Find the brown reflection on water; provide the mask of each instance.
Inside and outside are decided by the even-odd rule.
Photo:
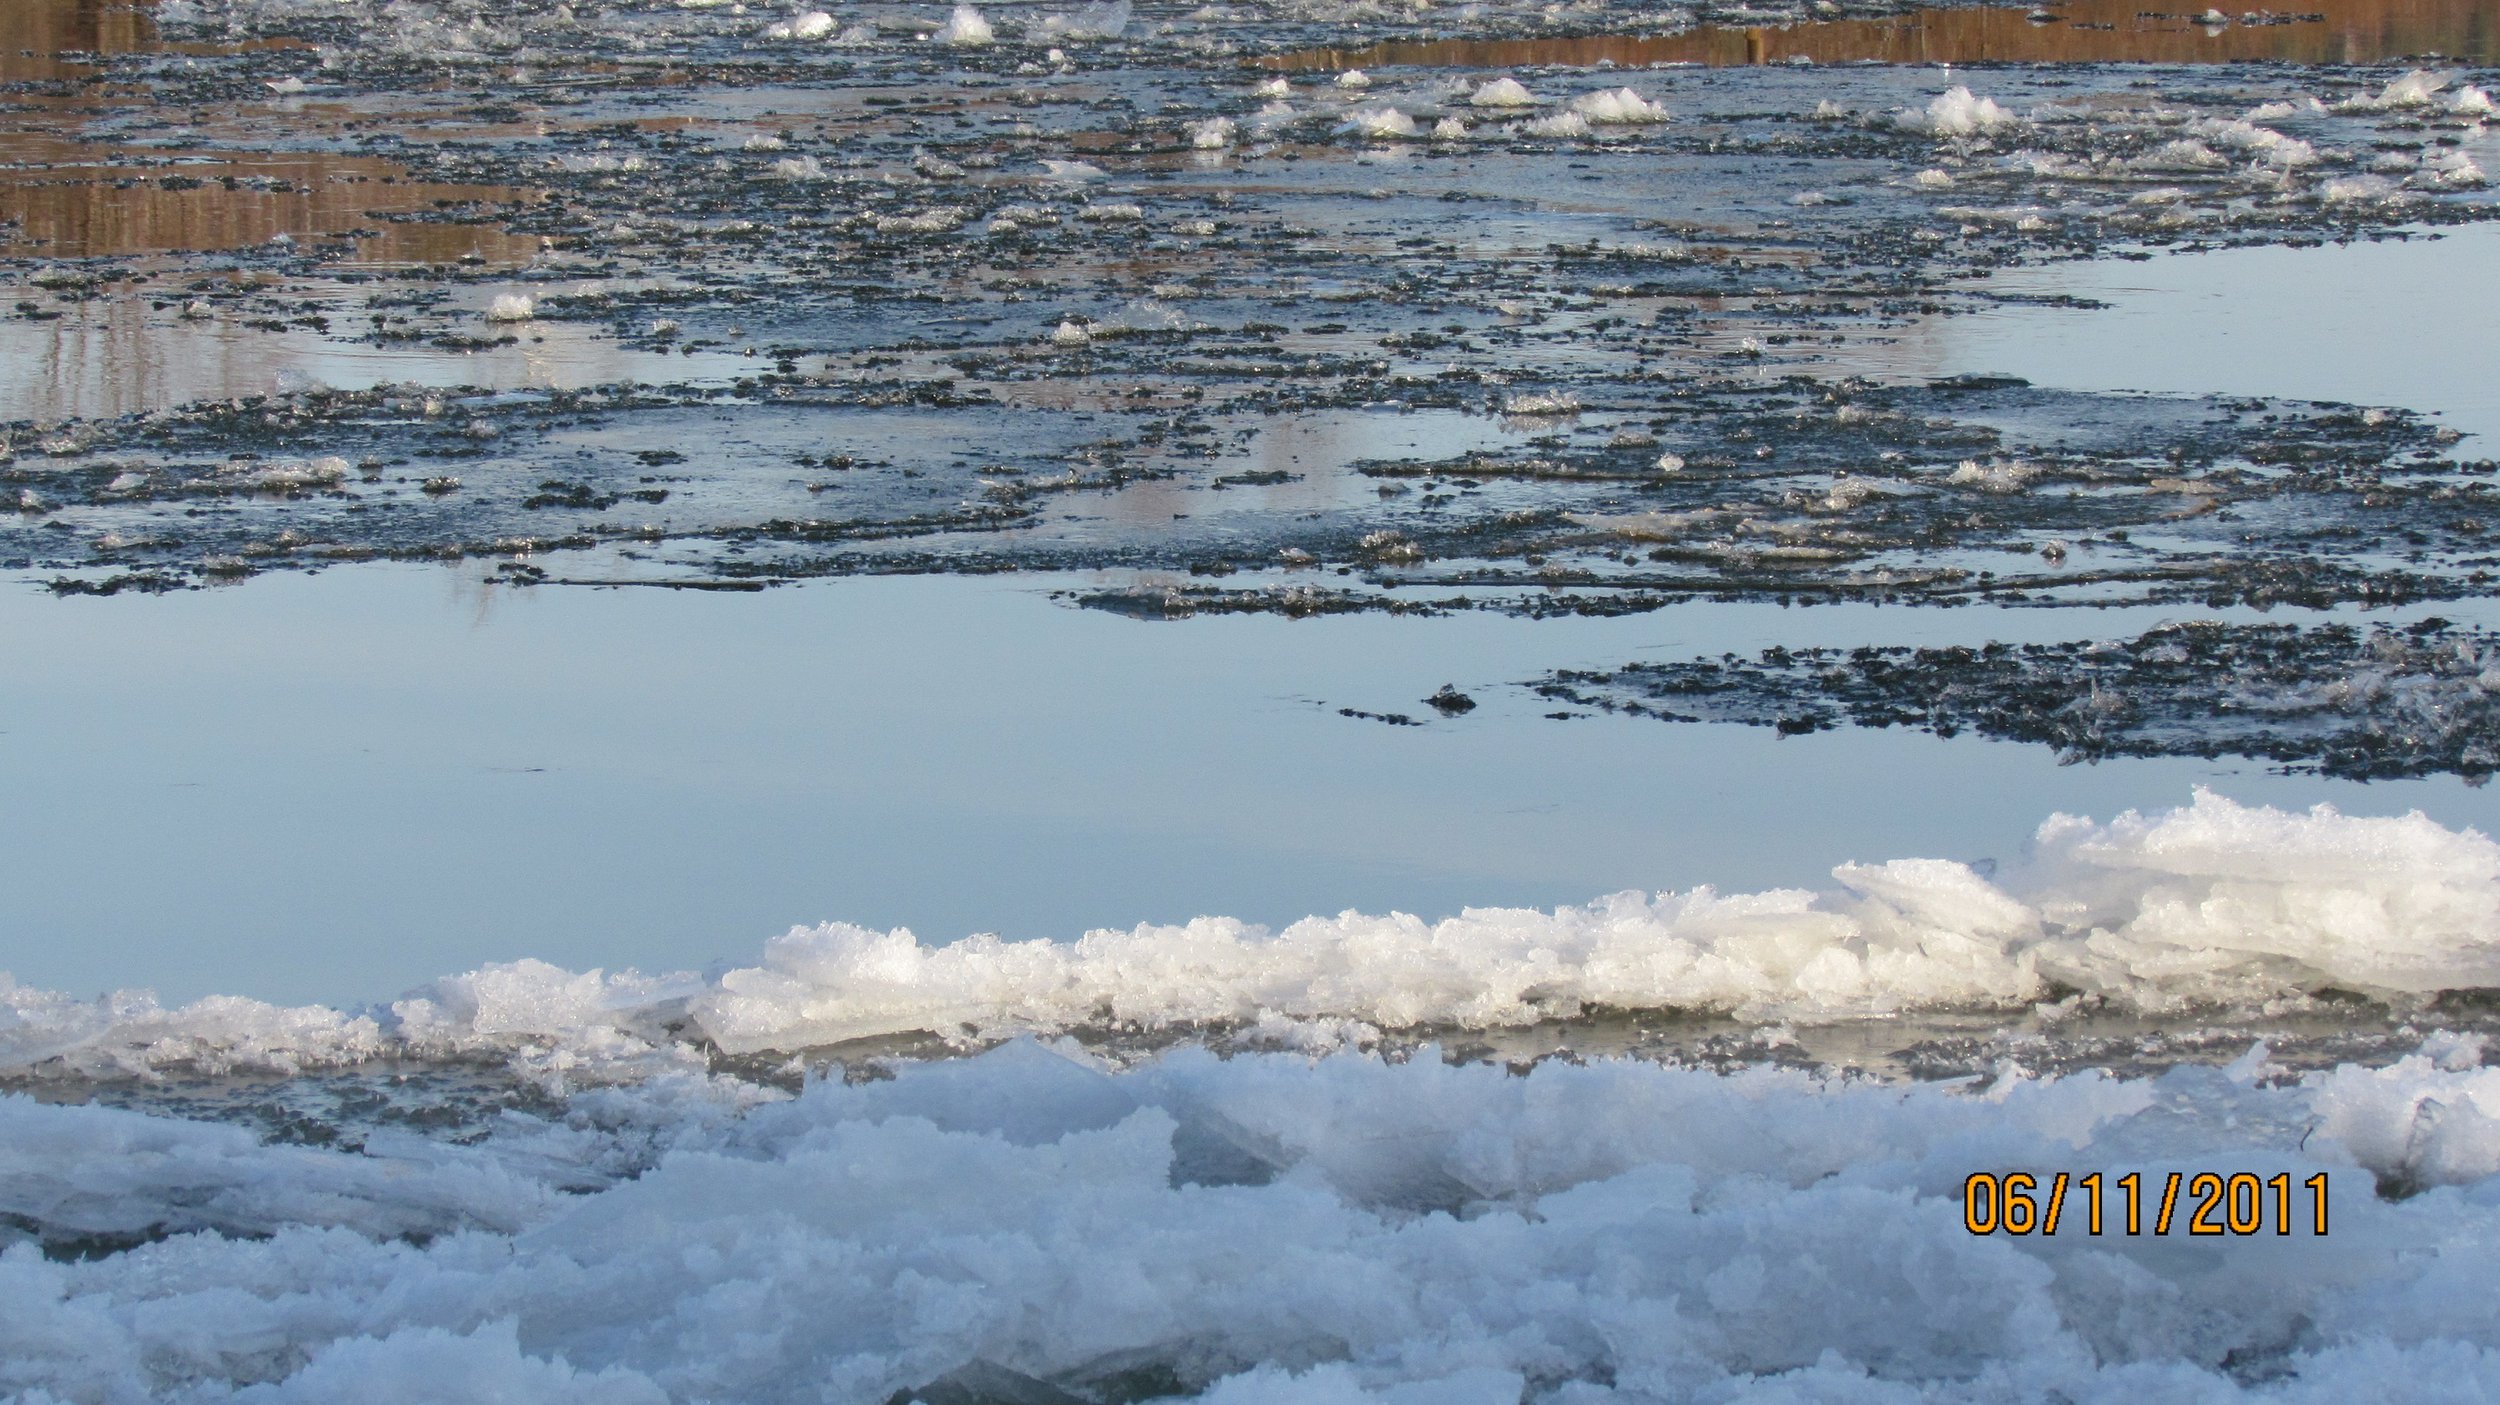
[[[2178,13],[2155,13],[2145,0],[2083,0],[2044,7],[2057,21],[2035,24],[2022,8],[1928,10],[1881,19],[1816,22],[1778,28],[1705,27],[1672,36],[1387,43],[1360,49],[1315,49],[1257,61],[1258,66],[1290,72],[1397,66],[1505,68],[1545,65],[1638,67],[1675,63],[1728,66],[1782,62],[1799,56],[1821,62],[1876,61],[1890,63],[2238,62],[2272,60],[2311,64],[2371,64],[2431,53],[2477,62],[2500,60],[2500,7],[2489,0],[2299,0],[2278,23],[2248,21],[2234,8],[2227,26],[2208,27],[2195,22],[2204,9],[2172,1]]]
[[[373,158],[331,154],[191,155],[153,159],[125,148],[81,147],[55,141],[43,160],[0,166],[0,254],[111,258],[159,252],[228,250],[265,245],[282,233],[300,242],[343,243],[342,255],[355,262],[421,264],[471,259],[500,264],[525,262],[539,250],[536,238],[507,233],[499,216],[532,197],[528,191],[498,187],[443,185],[406,181],[401,167]],[[442,217],[422,221],[387,218],[422,211]]]
[[[88,123],[109,110],[125,113],[148,96],[128,88],[44,90],[42,85],[87,78],[90,68],[62,54],[231,53],[229,46],[164,44],[148,7],[109,0],[0,0],[0,82],[27,85],[0,115],[0,256],[115,257],[264,246],[278,236],[326,245],[355,263],[420,264],[475,260],[496,264],[524,263],[538,252],[538,240],[505,231],[502,216],[539,195],[524,189],[411,182],[395,163],[341,153],[237,151],[209,144],[181,147],[99,143],[84,138]],[[210,128],[269,132],[273,116],[256,103],[208,111]]]
[[[126,3],[114,4],[99,0],[0,0],[0,82],[42,82],[83,73],[83,65],[63,61],[59,56],[66,53],[105,55],[156,51],[161,47],[153,17],[146,9]]]

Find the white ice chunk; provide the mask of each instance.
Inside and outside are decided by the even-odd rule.
[[[1468,100],[1471,106],[1486,108],[1521,108],[1534,106],[1539,101],[1525,87],[1511,77],[1506,76],[1483,83],[1476,88]]]
[[[936,42],[954,46],[982,46],[993,42],[995,35],[993,27],[974,6],[968,3],[960,3],[954,7],[947,22],[934,36]]]
[[[1384,106],[1376,108],[1359,109],[1350,114],[1338,129],[1374,139],[1401,139],[1417,137],[1421,132],[1413,119],[1395,107]]]
[[[1573,102],[1572,109],[1593,124],[1644,124],[1664,122],[1670,119],[1664,105],[1647,100],[1630,87],[1581,96]]]
[[[1950,137],[1970,136],[2016,123],[2016,116],[1989,97],[1975,95],[1967,86],[1957,84],[1931,101],[1924,109],[1903,109],[1894,114],[1895,124],[1903,129]]]
[[[1567,110],[1527,122],[1519,128],[1528,135],[1550,139],[1576,139],[1590,136],[1593,130],[1588,119],[1578,112]]]

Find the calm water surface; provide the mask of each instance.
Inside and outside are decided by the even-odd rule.
[[[911,926],[929,940],[989,929],[1027,938],[1215,912],[1274,922],[1351,906],[1445,914],[1467,905],[1574,902],[1625,888],[1810,884],[1847,859],[2010,856],[2048,813],[2180,804],[2200,782],[2242,799],[2383,813],[2419,806],[2450,824],[2500,821],[2492,795],[2447,779],[2366,787],[2189,760],[2060,767],[2045,749],[1890,732],[1774,733],[1613,717],[1548,721],[1550,703],[1508,683],[1560,667],[1879,636],[1904,642],[2140,629],[2153,615],[1899,611],[1708,606],[1616,620],[1206,618],[1155,625],[1064,607],[1031,585],[976,578],[856,579],[752,595],[547,589],[489,594],[446,568],[357,567],[164,597],[58,601],[23,586],[0,592],[11,666],[0,680],[1,967],[30,985],[85,991],[145,983],[172,998],[221,990],[287,1000],[368,998],[486,961],[533,956],[578,968],[744,961],[787,924],[832,918]],[[1473,691],[1483,707],[1445,722],[1419,701],[1445,681]],[[1434,719],[1402,728],[1340,717],[1342,705]]]

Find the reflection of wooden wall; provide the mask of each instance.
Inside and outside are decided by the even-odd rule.
[[[448,262],[473,252],[495,263],[526,261],[536,250],[536,239],[505,233],[497,221],[481,225],[386,222],[371,211],[433,211],[439,201],[502,207],[524,198],[520,192],[498,188],[425,185],[393,180],[400,168],[372,158],[320,155],[145,169],[103,166],[105,151],[89,155],[100,163],[0,173],[0,218],[19,221],[21,229],[0,233],[0,248],[19,244],[55,256],[118,256],[160,251],[232,249],[262,244],[281,232],[302,240],[367,229],[378,236],[360,243],[359,259],[388,262]],[[219,176],[284,178],[298,190],[226,189]],[[206,182],[195,188],[169,189],[158,182],[173,175]]]
[[[1811,23],[1772,29],[1705,28],[1675,36],[1386,44],[1362,50],[1319,50],[1260,61],[1262,67],[1329,71],[1357,67],[1412,65],[1502,68],[1544,64],[1591,65],[1605,59],[1625,68],[1676,62],[1731,66],[1806,56],[1823,63],[1871,60],[1894,63],[2283,61],[2326,64],[2374,63],[2434,52],[2471,61],[2500,62],[2500,7],[2489,0],[2303,0],[2285,10],[2326,15],[2324,22],[2253,26],[2233,24],[2211,36],[2184,17],[2204,10],[2204,0],[2077,0],[2070,4],[2049,0],[2045,7],[2063,18],[2059,23],[2032,25],[2023,7],[1920,11],[1894,18]],[[2149,9],[2176,11],[2180,18],[2143,17]],[[2236,2],[2220,7],[2234,15],[2253,6]]]
[[[156,47],[157,31],[145,0],[0,0],[0,81],[38,80],[60,76],[65,68],[53,56],[63,52],[113,54],[143,51]]]

